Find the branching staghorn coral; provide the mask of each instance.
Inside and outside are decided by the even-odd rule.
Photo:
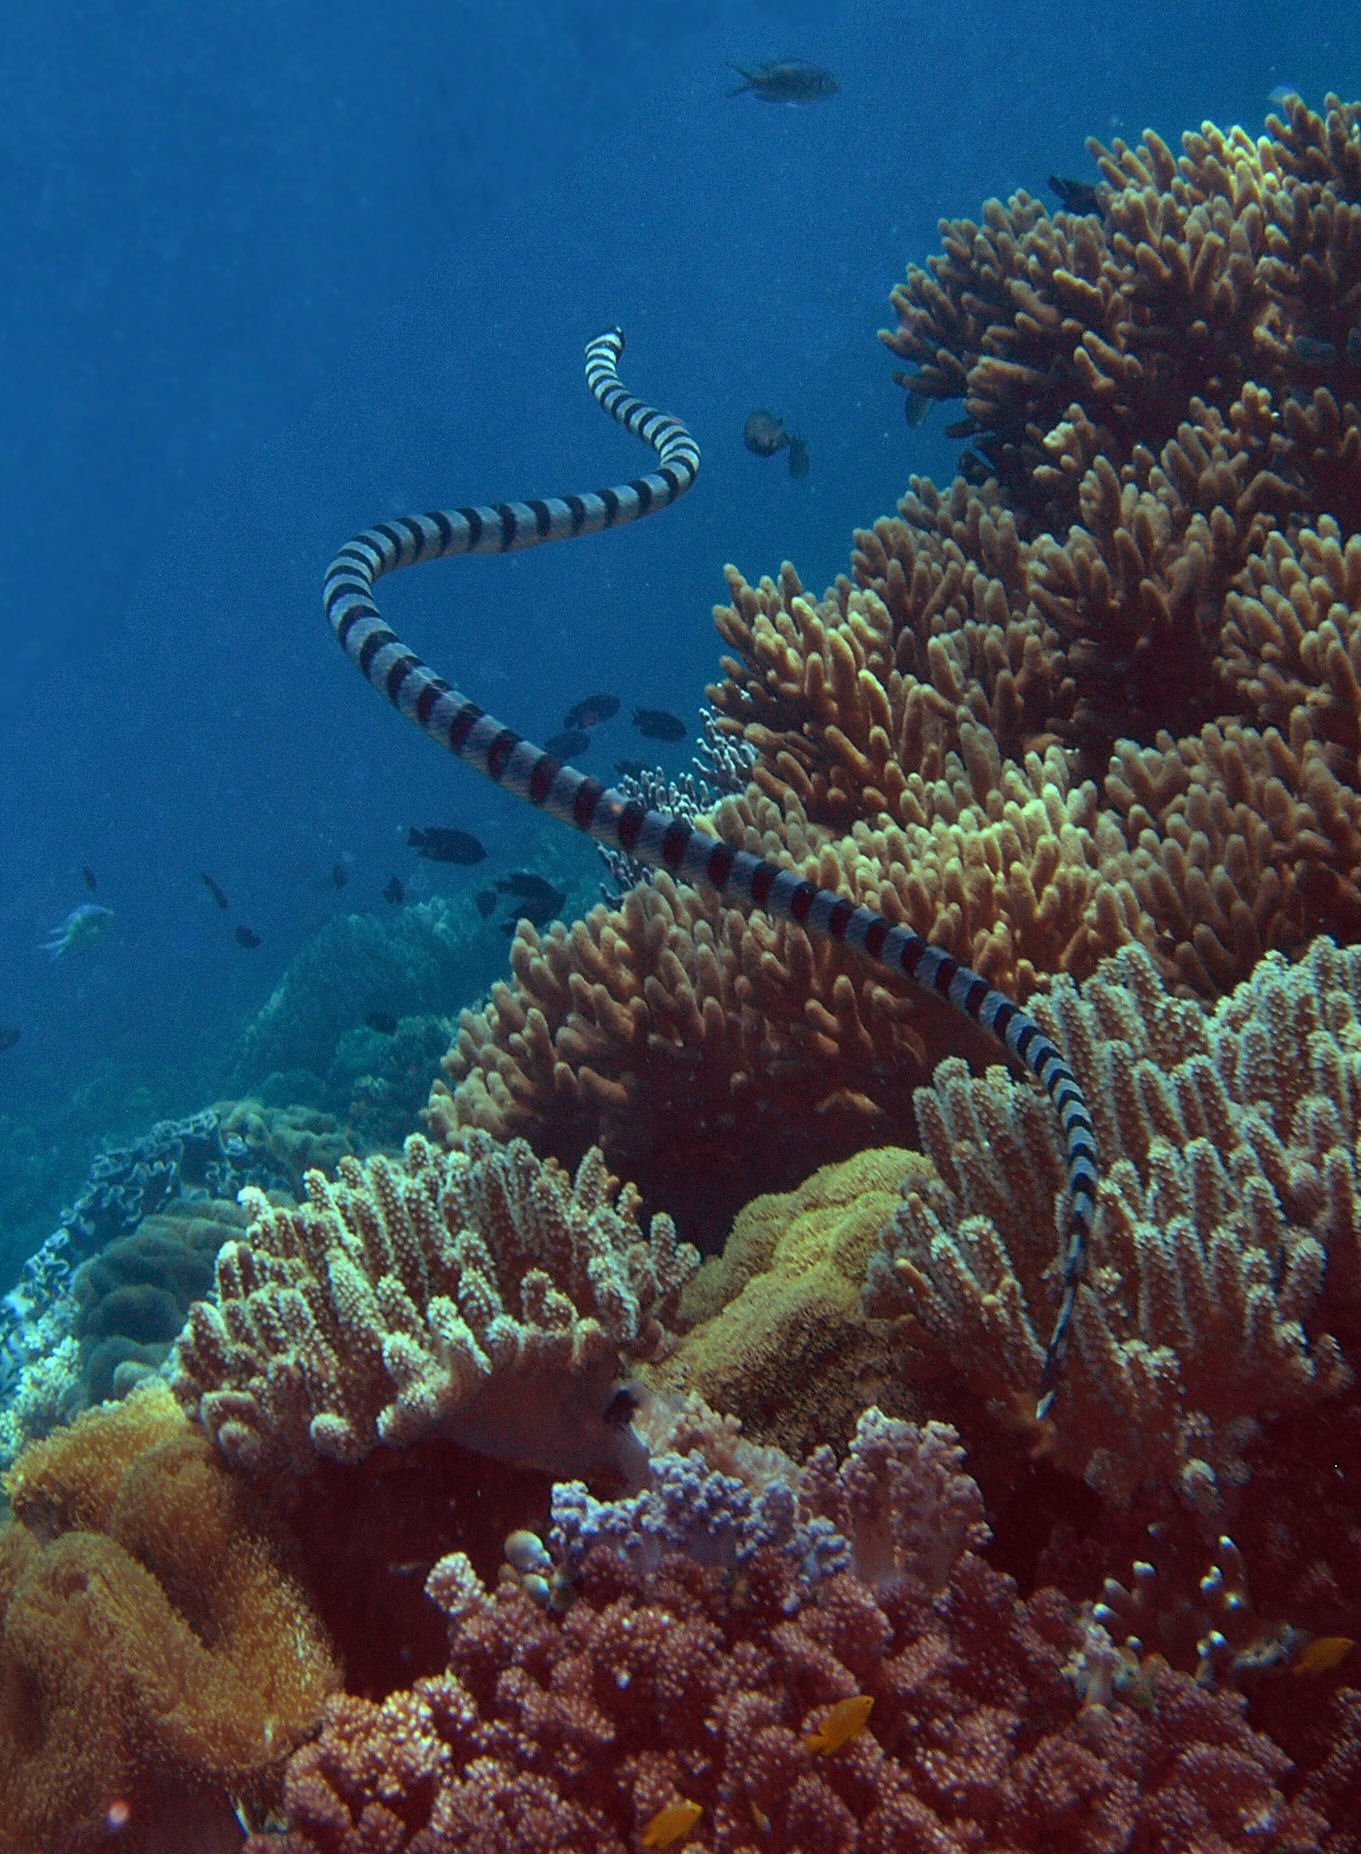
[[[334,1185],[317,1171],[307,1175],[309,1201],[297,1210],[273,1207],[261,1193],[245,1194],[254,1222],[243,1240],[226,1244],[217,1258],[217,1302],[196,1302],[174,1352],[173,1386],[235,1466],[306,1473],[318,1457],[357,1463],[381,1443],[398,1449],[434,1433],[498,1458],[572,1472],[624,1462],[631,1441],[610,1410],[624,1360],[654,1355],[665,1339],[664,1319],[698,1260],[664,1215],[639,1228],[637,1192],[610,1177],[597,1151],[586,1156],[572,1181],[553,1161],[538,1161],[522,1141],[500,1150],[485,1135],[473,1138],[467,1152],[444,1155],[417,1136],[407,1142],[405,1161],[343,1159]]]
[[[1209,1522],[1231,1510],[1260,1419],[1334,1401],[1354,1377],[1342,1349],[1361,1329],[1361,1192],[1355,1151],[1361,1127],[1361,955],[1321,939],[1297,968],[1273,955],[1212,1014],[1167,996],[1146,953],[1130,947],[1087,983],[1083,997],[1064,981],[1037,1008],[1086,1084],[1105,1158],[1088,1283],[1078,1294],[1069,1382],[1042,1438],[1046,1454],[1118,1505],[1172,1491]],[[868,1276],[867,1309],[880,1317],[900,1316],[908,1371],[956,1371],[1002,1415],[1021,1409],[1039,1370],[1050,1296],[1047,1182],[1034,1160],[1037,1128],[1027,1102],[998,1076],[975,1080],[952,1062],[917,1103],[924,1144],[940,1182],[911,1185]]]

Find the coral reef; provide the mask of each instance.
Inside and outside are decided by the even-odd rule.
[[[435,1432],[507,1461],[532,1462],[564,1473],[624,1463],[631,1444],[626,1419],[616,1421],[618,1378],[626,1360],[654,1355],[665,1339],[665,1320],[697,1259],[660,1215],[645,1233],[637,1222],[638,1196],[609,1175],[597,1151],[583,1160],[574,1180],[519,1141],[501,1150],[483,1136],[465,1153],[445,1155],[413,1136],[403,1161],[342,1159],[337,1184],[309,1174],[307,1204],[296,1210],[274,1208],[260,1192],[245,1194],[254,1219],[245,1239],[225,1246],[217,1260],[217,1303],[198,1302],[174,1353],[174,1386],[232,1462],[254,1470],[282,1467],[305,1473],[318,1456],[355,1463],[381,1443],[398,1448]]]
[[[916,365],[914,393],[966,400],[964,473],[945,491],[916,479],[897,516],[857,535],[853,568],[818,601],[790,567],[754,586],[730,569],[731,602],[715,614],[729,652],[711,696],[718,733],[749,761],[747,786],[708,813],[717,834],[906,923],[1023,1000],[1063,972],[1081,980],[1122,944],[1143,944],[1176,989],[1213,1000],[1247,975],[1266,950],[1298,953],[1317,931],[1361,935],[1361,631],[1361,541],[1350,533],[1361,506],[1360,234],[1352,181],[1358,111],[1331,98],[1321,117],[1295,99],[1262,140],[1205,127],[1174,157],[1156,135],[1096,152],[1105,180],[1101,213],[1050,212],[1025,194],[943,229],[944,254],[907,274],[888,345]],[[429,1113],[440,1138],[456,1143],[469,1127],[524,1136],[571,1164],[590,1143],[706,1241],[742,1198],[790,1186],[789,1125],[807,1128],[816,1165],[875,1141],[916,1139],[904,1101],[952,1038],[836,952],[659,884],[572,928],[516,945],[513,982],[465,1017]],[[683,1085],[696,1105],[690,1169],[708,1180],[740,1168],[734,1197],[691,1204],[667,1129]],[[740,1120],[742,1153],[720,1169],[710,1155]]]
[[[1335,1399],[1354,1379],[1337,1334],[1353,1341],[1361,1326],[1361,1293],[1356,1146],[1361,1127],[1361,954],[1320,939],[1296,968],[1274,955],[1211,1014],[1167,995],[1147,953],[1128,948],[1079,994],[1064,980],[1036,1008],[1075,1068],[1090,1102],[1104,1158],[1088,1285],[1080,1293],[1065,1389],[1043,1434],[1046,1454],[1121,1505],[1143,1487],[1174,1487],[1194,1509],[1217,1521],[1246,1475],[1243,1454],[1265,1415],[1304,1410]],[[960,1373],[1004,1415],[1037,1386],[1052,1298],[1052,1195],[1061,1182],[1061,1160],[1042,1112],[998,1075],[976,1080],[951,1062],[917,1104],[924,1143],[939,1177],[909,1190],[868,1273],[867,1308],[880,1316],[903,1316],[904,1343],[933,1369]]]
[[[339,1674],[323,1634],[256,1514],[249,1488],[229,1472],[204,1437],[189,1428],[166,1388],[148,1384],[120,1405],[85,1414],[70,1427],[26,1450],[5,1479],[15,1518],[0,1534],[0,1849],[22,1854],[41,1848],[76,1854],[101,1846],[121,1823],[120,1848],[158,1847],[167,1824],[230,1824],[233,1798],[262,1809],[276,1793],[281,1761],[314,1727]]]
[[[612,1854],[677,1838],[712,1854],[955,1851],[975,1847],[1173,1850],[1254,1848],[1267,1824],[1279,1850],[1316,1846],[1322,1819],[1282,1796],[1283,1755],[1246,1725],[1239,1699],[1209,1693],[1167,1669],[1149,1674],[1145,1705],[1119,1702],[1093,1639],[1050,1592],[1019,1603],[1014,1586],[983,1561],[979,1499],[947,1439],[894,1424],[877,1436],[873,1418],[839,1495],[847,1517],[876,1515],[875,1539],[896,1538],[898,1554],[874,1553],[875,1582],[854,1570],[802,1574],[789,1551],[758,1545],[733,1573],[661,1544],[648,1565],[602,1541],[589,1547],[576,1570],[566,1614],[553,1614],[510,1581],[491,1595],[457,1554],[435,1566],[427,1588],[449,1617],[449,1669],[377,1704],[342,1697],[330,1703],[321,1737],[291,1760],[285,1790],[290,1832],[249,1841],[251,1854],[358,1854],[374,1848],[420,1854],[455,1845],[488,1854],[548,1854],[586,1847]],[[1103,1703],[1083,1703],[1100,1681]]]

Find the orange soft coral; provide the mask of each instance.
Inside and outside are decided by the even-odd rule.
[[[5,1482],[17,1516],[0,1536],[0,1852],[82,1854],[122,1821],[119,1850],[157,1849],[166,1824],[195,1822],[204,1837],[231,1821],[233,1798],[258,1803],[268,1796],[284,1758],[313,1727],[339,1674],[319,1625],[251,1508],[248,1487],[232,1478],[202,1433],[190,1428],[167,1390],[157,1382],[139,1389],[122,1405],[101,1407],[22,1454]]]

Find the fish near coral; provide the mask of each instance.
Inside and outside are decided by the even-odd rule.
[[[833,1754],[865,1729],[875,1702],[872,1695],[858,1695],[837,1702],[830,1708],[820,1728],[804,1737],[804,1746],[811,1754],[826,1756]]]
[[[642,1846],[647,1849],[665,1849],[685,1840],[703,1814],[702,1806],[697,1802],[679,1798],[658,1810],[644,1827],[641,1836]]]
[[[751,413],[744,426],[743,441],[746,448],[754,454],[761,456],[773,456],[788,445],[790,440],[783,421],[767,409],[759,408]]]
[[[66,954],[87,951],[106,936],[115,918],[113,911],[97,904],[87,903],[76,908],[54,929],[41,947],[54,961]]]

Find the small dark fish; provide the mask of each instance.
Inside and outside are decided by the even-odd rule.
[[[732,97],[750,91],[763,100],[796,104],[813,102],[831,97],[841,89],[839,82],[829,71],[800,60],[782,60],[761,64],[753,71],[729,62],[731,67],[745,82],[726,93]]]
[[[206,873],[200,871],[201,879],[219,908],[225,911],[229,908],[229,900],[220,886]]]
[[[782,420],[766,409],[758,409],[750,414],[744,426],[743,441],[746,447],[756,455],[769,456],[776,454],[791,441]]]
[[[532,903],[549,906],[555,909],[561,907],[567,895],[542,877],[532,872],[516,871],[497,880],[496,887],[501,894],[513,894]]]
[[[475,905],[480,916],[485,920],[495,911],[498,899],[496,890],[481,890],[475,897]]]
[[[622,759],[615,762],[615,771],[621,775],[639,780],[643,777],[645,770],[643,763],[632,759]]]
[[[544,751],[550,756],[559,760],[568,760],[586,751],[591,744],[589,734],[580,729],[571,729],[550,737],[544,744]]]
[[[0,1051],[9,1050],[21,1039],[21,1028],[11,1025],[0,1025]]]
[[[396,906],[403,904],[405,894],[404,884],[395,873],[389,880],[382,891],[383,898],[389,905]]]
[[[647,737],[664,741],[678,741],[686,737],[688,730],[686,724],[676,716],[666,711],[647,709],[636,709],[633,714],[633,724],[638,731]]]
[[[523,904],[499,923],[499,930],[509,937],[513,936],[520,921],[527,920],[536,928],[540,928],[557,916],[561,900],[566,897],[560,897],[558,906],[537,902],[530,902]]]
[[[434,827],[419,829],[408,827],[408,845],[427,859],[454,864],[471,865],[484,860],[487,854],[485,847],[474,835],[452,828]]]
[[[329,878],[329,884],[338,890],[343,890],[348,884],[350,879],[349,870],[343,862],[336,862],[332,867]]]
[[[589,696],[574,706],[564,718],[563,728],[569,732],[592,728],[609,719],[619,712],[620,704],[619,698],[611,694],[603,693]]]
[[[243,948],[254,949],[261,945],[261,937],[252,929],[245,925],[238,925],[235,930],[235,939]]]
[[[1047,185],[1056,194],[1063,210],[1084,216],[1094,214],[1099,217],[1104,217],[1104,208],[1102,190],[1098,185],[1077,179],[1050,174]]]
[[[808,476],[810,465],[809,450],[805,439],[798,435],[790,436],[788,466],[791,477],[799,481]]]
[[[1294,357],[1304,366],[1310,369],[1326,371],[1334,367],[1339,360],[1339,350],[1335,343],[1302,335],[1292,337],[1291,346]]]
[[[82,877],[89,892],[93,894],[97,891],[97,880],[94,872],[90,866],[83,866],[81,870]]]
[[[1353,326],[1348,332],[1345,345],[1345,354],[1348,363],[1353,366],[1361,364],[1361,327]]]
[[[925,424],[934,403],[931,397],[908,385],[905,400],[905,413],[907,425],[911,429],[919,429]]]
[[[378,1034],[389,1036],[394,1035],[398,1027],[398,1018],[388,1011],[377,1010],[368,1014],[365,1019],[366,1025]]]

